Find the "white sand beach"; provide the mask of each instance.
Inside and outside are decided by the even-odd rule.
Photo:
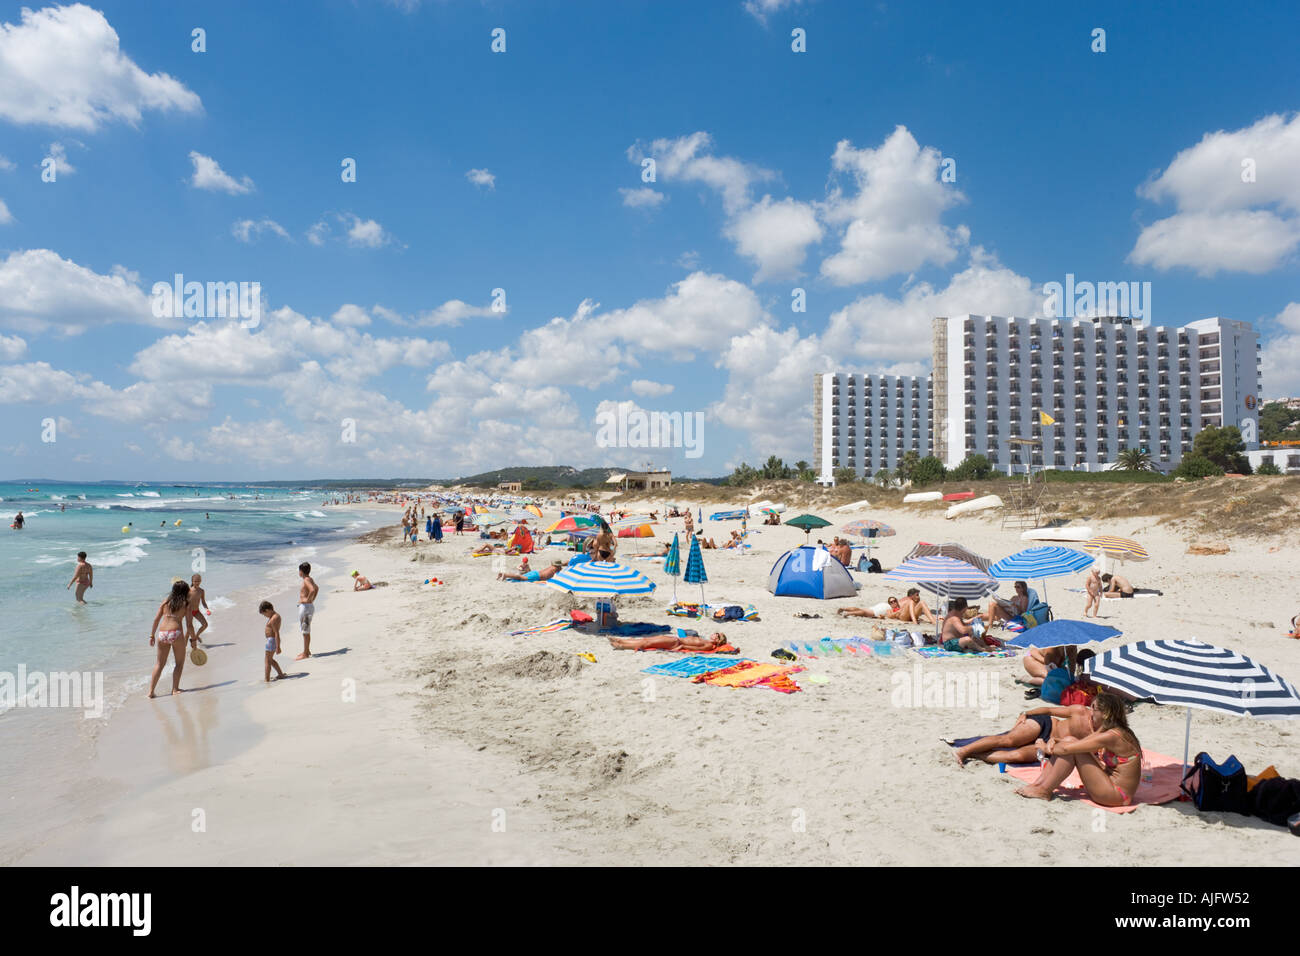
[[[1118,865],[1280,865],[1300,863],[1300,840],[1253,817],[1198,813],[1185,801],[1109,814],[1072,801],[1028,802],[1012,794],[1018,782],[985,764],[958,765],[941,739],[1004,731],[1026,707],[1020,659],[923,660],[916,654],[805,660],[798,693],[714,687],[641,672],[680,655],[612,650],[605,638],[572,630],[512,637],[507,632],[557,619],[575,602],[542,584],[498,582],[490,558],[470,557],[478,535],[401,545],[394,530],[382,544],[352,543],[322,557],[312,659],[299,663],[293,593],[240,595],[235,608],[214,617],[208,667],[186,670],[186,695],[131,702],[103,735],[87,779],[94,792],[77,821],[11,853],[11,862],[31,864],[576,864],[985,865],[1071,863]],[[1162,597],[1104,601],[1101,621],[1125,632],[1115,641],[1191,637],[1237,649],[1292,680],[1300,678],[1300,641],[1285,639],[1300,554],[1293,539],[1233,540],[1225,556],[1187,555],[1188,539],[1154,520],[1093,521],[1093,531],[1137,538],[1152,558],[1124,569],[1135,585],[1163,590]],[[871,621],[837,618],[834,608],[903,593],[864,573],[857,601],[774,598],[764,587],[774,558],[806,537],[795,528],[752,525],[748,551],[705,551],[710,604],[754,604],[762,620],[723,627],[744,658],[764,661],[783,641],[870,634]],[[1027,546],[994,516],[945,520],[942,513],[867,507],[824,515],[840,525],[869,515],[898,529],[875,551],[888,568],[918,541],[957,541],[994,560]],[[1299,726],[1194,711],[1190,752],[1239,757],[1252,774],[1273,763],[1284,776],[1300,776]],[[658,525],[656,540],[621,541],[619,557],[659,583],[655,595],[618,600],[621,619],[713,630],[665,613],[674,590],[659,561],[627,560],[682,529],[677,518]],[[896,688],[932,674],[978,681],[990,697],[956,706],[901,706]],[[1142,703],[1129,719],[1145,748],[1182,758],[1185,711]],[[292,679],[262,685],[260,597],[269,597],[285,616],[283,665]],[[1081,617],[1083,576],[1048,581],[1045,591],[1058,617]],[[354,594],[349,573],[355,568],[386,586]],[[739,523],[705,522],[706,533],[720,539]],[[679,598],[698,600],[700,587],[678,582]],[[569,555],[553,548],[532,559],[534,566]]]

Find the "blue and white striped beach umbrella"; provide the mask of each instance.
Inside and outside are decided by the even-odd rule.
[[[988,572],[994,578],[1005,580],[1058,577],[1077,573],[1092,565],[1095,560],[1092,556],[1076,550],[1060,546],[1031,547],[999,560],[989,567]]]
[[[1184,768],[1187,764],[1190,742],[1191,709],[1195,708],[1264,719],[1300,718],[1300,695],[1290,683],[1267,668],[1234,651],[1193,640],[1160,640],[1135,642],[1112,649],[1085,662],[1085,669],[1096,682],[1160,704],[1181,705],[1187,709]]]
[[[881,580],[913,583],[946,599],[961,597],[969,599],[978,599],[998,589],[998,582],[980,568],[954,558],[936,555],[911,558],[883,575]]]
[[[635,569],[613,562],[587,561],[561,570],[546,582],[551,587],[571,593],[597,596],[648,593],[654,590],[657,585]]]
[[[684,576],[684,580],[689,583],[697,583],[701,585],[701,603],[704,604],[704,593],[702,585],[708,581],[707,575],[704,565],[698,537],[693,536],[691,540],[691,547],[689,552]]]

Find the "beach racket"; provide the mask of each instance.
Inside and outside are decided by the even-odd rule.
[[[190,659],[195,666],[202,666],[206,664],[207,660],[207,655],[205,650],[196,646],[191,648],[190,655]]]

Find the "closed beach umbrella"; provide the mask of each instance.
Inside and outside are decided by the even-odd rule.
[[[668,552],[663,568],[664,572],[673,578],[674,598],[676,604],[676,579],[681,575],[680,558],[680,550],[678,534],[674,533],[673,540]]]
[[[613,562],[587,561],[559,571],[546,582],[550,587],[575,594],[601,596],[648,593],[653,591],[657,585],[635,569]]]
[[[1076,574],[1094,563],[1094,557],[1080,551],[1060,546],[1044,546],[1025,549],[996,562],[988,568],[989,575],[1000,580],[1041,579]]]
[[[1264,719],[1300,718],[1300,695],[1288,681],[1247,657],[1234,651],[1197,641],[1158,640],[1134,642],[1112,649],[1085,662],[1085,669],[1096,682],[1157,703],[1184,706],[1187,710],[1184,769],[1187,765],[1190,743],[1191,709],[1195,708]]]
[[[704,605],[704,593],[702,585],[708,580],[702,557],[699,541],[697,537],[692,537],[690,550],[688,556],[684,579],[687,583],[697,583],[701,585],[701,604]]]
[[[1104,641],[1111,638],[1121,636],[1122,632],[1112,627],[1087,622],[1065,619],[1057,619],[1027,630],[1006,640],[1007,645],[1026,648],[1046,648],[1062,646],[1077,646],[1089,643]]]
[[[536,518],[541,519],[542,517],[542,511],[537,506],[529,504],[531,505],[526,506],[524,510],[533,514]]]

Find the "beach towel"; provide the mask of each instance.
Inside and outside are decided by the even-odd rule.
[[[724,608],[723,605],[696,604],[687,602],[678,602],[667,609],[668,614],[696,619],[706,615],[711,617]],[[755,622],[761,620],[753,604],[743,606],[741,617],[725,618],[729,622]]]
[[[641,672],[651,674],[684,678],[690,678],[719,669],[719,663],[715,656],[693,654],[692,656],[644,668]],[[740,658],[737,663],[749,660]]]
[[[569,619],[565,618],[561,618],[543,625],[534,626],[515,631],[509,632],[509,636],[529,635],[534,634],[547,633],[567,629],[573,627],[573,622]]]
[[[716,686],[739,688],[763,687],[783,693],[797,693],[801,688],[791,679],[790,675],[804,671],[804,667],[798,665],[763,663],[743,661],[722,669],[696,675],[690,679],[695,683],[706,683]]]
[[[628,622],[619,624],[612,628],[602,628],[598,633],[615,635],[621,637],[639,637],[656,635],[666,633],[673,629],[668,625],[659,625],[646,622]]]
[[[1134,811],[1142,804],[1163,804],[1179,799],[1182,776],[1182,764],[1181,759],[1143,749],[1143,771],[1151,770],[1151,783],[1141,783],[1135,795],[1135,803],[1129,806],[1101,807],[1087,797],[1076,769],[1055,792],[1054,798],[1075,801],[1116,813],[1126,813]],[[1008,767],[1008,775],[1031,784],[1040,772],[1038,765],[1024,767]]]
[[[1008,648],[987,652],[949,651],[936,647],[927,647],[917,648],[913,647],[912,650],[924,658],[1005,658],[1018,656],[1016,650]]]

